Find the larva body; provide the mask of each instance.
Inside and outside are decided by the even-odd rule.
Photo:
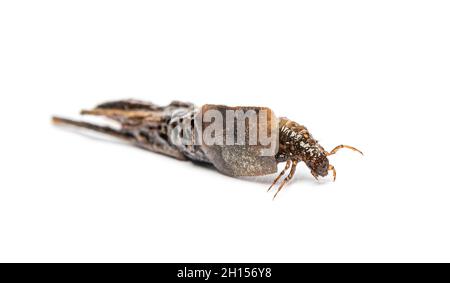
[[[355,148],[342,145],[329,152],[325,151],[312,136],[305,127],[286,118],[276,118],[275,114],[268,108],[260,107],[231,107],[220,105],[205,105],[197,108],[194,104],[175,101],[166,106],[158,106],[151,103],[133,100],[121,100],[102,104],[91,110],[83,110],[81,114],[103,116],[113,120],[121,124],[118,129],[55,117],[52,120],[57,124],[65,124],[89,129],[123,139],[145,149],[183,160],[189,160],[211,164],[222,173],[233,176],[258,176],[276,173],[278,163],[286,162],[285,168],[275,180],[270,188],[290,169],[289,175],[285,178],[279,187],[275,196],[293,176],[298,162],[304,162],[309,167],[313,177],[326,176],[330,170],[335,174],[334,167],[330,165],[327,156],[331,155],[341,148],[348,148],[360,152]],[[242,118],[242,124],[233,122],[228,125],[229,120],[227,115],[231,113]],[[210,132],[208,130],[215,122],[221,126]],[[223,127],[218,121],[221,116],[227,116]],[[205,113],[213,113],[213,118],[208,120]],[[253,145],[252,134],[256,134],[258,139]],[[269,139],[259,140],[264,132]],[[214,143],[209,144],[206,138],[212,139]],[[244,133],[240,141],[240,129]],[[223,137],[218,134],[227,133]],[[232,137],[228,134],[237,135]]]

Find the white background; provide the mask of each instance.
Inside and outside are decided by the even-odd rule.
[[[448,1],[242,1],[2,1],[0,5],[0,87],[1,101],[0,178],[0,260],[5,261],[90,261],[209,262],[232,261],[247,262],[450,261],[450,214],[448,104],[450,89],[450,5]],[[137,98],[165,105],[173,99],[202,103],[269,106],[280,116],[286,116],[306,126],[327,150],[343,142],[364,150],[365,157],[345,150],[330,158],[339,175],[335,184],[328,177],[317,184],[304,165],[300,166],[296,178],[275,200],[266,191],[274,176],[255,180],[230,178],[212,170],[117,143],[92,138],[52,126],[49,119],[52,113],[76,118],[79,109],[92,107],[101,102],[124,98]]]

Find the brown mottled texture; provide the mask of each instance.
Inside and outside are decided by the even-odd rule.
[[[279,150],[275,157],[278,162],[287,162],[286,168],[282,172],[274,181],[269,190],[273,187],[289,167],[291,168],[289,175],[285,178],[279,187],[274,197],[275,198],[278,193],[289,180],[291,180],[295,172],[297,163],[303,161],[308,166],[311,171],[311,174],[317,179],[319,176],[324,177],[328,175],[328,170],[333,172],[334,181],[336,178],[336,171],[333,165],[330,165],[327,157],[334,154],[339,150],[343,148],[347,148],[362,154],[362,152],[352,146],[342,145],[338,146],[329,153],[318,143],[309,132],[307,128],[297,123],[286,118],[280,118],[279,125]]]
[[[305,162],[306,164],[311,170],[314,176],[326,176],[328,172],[328,164],[327,154],[323,148],[318,143],[309,132],[307,128],[297,123],[286,118],[281,118],[279,126],[280,131],[279,138],[279,150],[276,156],[277,161],[282,162],[289,160],[296,160]]]
[[[275,196],[294,176],[297,164],[303,161],[310,169],[312,174],[315,178],[327,176],[328,171],[332,171],[335,179],[336,173],[334,166],[330,165],[327,156],[333,155],[342,148],[347,148],[362,153],[355,148],[345,145],[338,146],[328,153],[312,136],[305,127],[286,118],[278,119],[269,108],[261,107],[232,107],[221,105],[205,105],[199,108],[190,103],[175,101],[166,106],[159,106],[152,103],[135,100],[123,100],[104,103],[91,110],[83,110],[80,114],[102,116],[120,123],[119,129],[95,125],[90,123],[54,117],[53,122],[59,125],[66,125],[84,128],[119,138],[142,148],[179,159],[210,163],[219,171],[229,176],[258,176],[276,173],[277,169],[277,163],[286,162],[285,168],[272,183],[271,189],[286,172],[290,169],[288,176],[284,178],[277,190]],[[238,145],[215,144],[209,145],[204,143],[202,133],[209,124],[202,119],[199,126],[197,122],[199,117],[209,110],[219,111],[223,118],[228,110],[238,110],[259,112],[264,110],[268,114],[265,129],[258,116],[256,125],[245,119],[245,143]],[[252,145],[248,142],[250,128],[258,127],[258,131],[264,130],[275,139],[275,147],[260,144],[259,139],[257,144]],[[223,133],[231,132],[236,136],[236,127],[230,128],[228,124],[224,123]],[[262,150],[266,150],[272,148],[272,154],[266,155],[261,154]]]

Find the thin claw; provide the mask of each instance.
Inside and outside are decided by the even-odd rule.
[[[278,194],[287,182],[288,181],[289,181],[288,177],[289,178],[288,176],[287,178],[285,178],[280,186],[277,190],[275,194],[274,195],[273,200],[275,199]]]
[[[287,182],[289,182],[290,179],[288,175],[283,181],[275,194],[272,199],[273,200],[275,199],[278,194]]]
[[[364,155],[363,152],[354,147],[346,145],[340,145],[336,147],[330,152],[326,154],[328,155],[326,156],[329,156],[334,154],[339,150],[343,148],[345,148],[350,149],[359,153],[362,155]]]
[[[292,161],[288,160],[285,167],[279,175],[273,182],[272,184],[267,191],[268,193],[271,189],[285,173],[287,169],[291,166],[291,162]]]
[[[284,186],[288,182],[291,180],[294,175],[296,170],[297,162],[295,159],[292,166],[289,174],[283,181],[280,186],[277,190],[273,198],[273,200],[275,199],[278,194]]]
[[[274,195],[272,200],[276,200],[275,199],[279,191],[277,189],[277,191]]]
[[[334,177],[333,181],[336,181],[336,170],[333,165],[329,165],[328,169],[329,171],[333,171],[333,179]]]

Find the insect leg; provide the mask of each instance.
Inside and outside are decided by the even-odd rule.
[[[269,189],[266,191],[270,191],[271,189],[285,173],[287,169],[289,169],[291,165],[291,160],[287,160],[285,168],[283,169],[279,175],[273,182]]]
[[[340,145],[336,147],[330,152],[326,154],[328,155],[327,156],[333,155],[334,154],[341,149],[344,148],[350,149],[354,151],[358,152],[363,155],[364,155],[361,151],[351,146],[345,145]]]
[[[334,166],[333,165],[329,165],[328,169],[329,171],[333,171],[334,182],[336,179],[336,170]]]
[[[299,162],[296,160],[294,160],[292,165],[291,170],[289,174],[283,181],[276,192],[273,198],[274,199],[284,186],[285,184],[291,180],[295,173],[297,164]]]

